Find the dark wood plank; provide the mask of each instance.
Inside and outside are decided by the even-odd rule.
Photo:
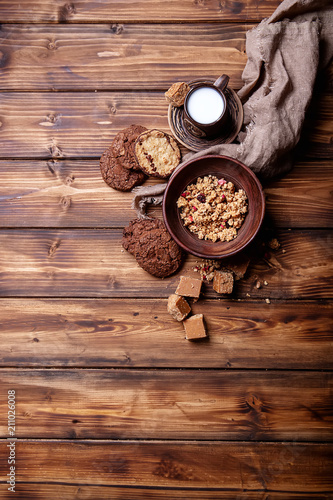
[[[20,483],[16,485],[17,494],[23,494],[25,500],[60,500],[72,500],[76,498],[95,500],[123,500],[127,499],[144,500],[175,500],[175,498],[182,500],[258,500],[258,498],[266,500],[332,500],[333,494],[329,493],[308,492],[304,493],[284,492],[273,492],[266,493],[262,490],[250,491],[248,490],[244,491],[232,489],[224,489],[212,488],[208,490],[202,489],[193,489],[184,487],[184,489],[168,487],[158,488],[149,487],[121,486],[100,486],[82,484],[78,485],[66,485],[57,483],[55,488],[54,484],[38,483]]]
[[[240,371],[211,370],[199,372],[192,370],[48,370],[8,370],[0,369],[1,386],[6,390],[15,388],[17,402],[16,407],[15,437],[20,438],[136,439],[180,439],[261,440],[265,441],[282,440],[315,441],[333,441],[332,425],[333,417],[333,405],[330,397],[333,387],[333,376],[330,372]],[[6,435],[7,423],[5,419],[0,425],[1,435]],[[0,404],[1,413],[6,414],[7,403],[4,398]]]
[[[100,0],[96,3],[89,0],[80,0],[80,2],[66,3],[60,0],[56,1],[46,0],[23,0],[18,4],[9,0],[1,0],[1,22],[8,22],[38,23],[45,22],[57,23],[88,22],[111,23],[115,21],[120,22],[133,21],[164,21],[171,22],[201,21],[205,20],[212,21],[237,21],[260,20],[265,17],[269,17],[279,4],[280,0],[253,0],[233,2],[198,1],[186,0],[180,2],[176,0],[152,1],[147,0],[141,1],[132,1]]]
[[[1,187],[0,204],[0,226],[5,227],[111,227],[124,227],[129,219],[135,217],[135,212],[131,209],[132,193],[122,193],[109,188],[102,179],[98,160],[78,160],[20,161],[0,160],[0,183]],[[292,171],[279,180],[265,184],[267,214],[275,227],[299,227],[303,228],[332,227],[333,221],[333,204],[331,200],[333,167],[330,161],[315,161],[298,163]],[[161,182],[150,178],[146,185]],[[161,217],[161,210],[156,208],[153,213]]]
[[[231,24],[199,23],[199,24],[165,24],[87,25],[55,26],[49,25],[2,25],[0,42],[2,55],[2,71],[1,86],[2,90],[55,90],[137,89],[141,90],[154,89],[166,89],[175,81],[186,81],[201,77],[210,77],[216,79],[220,73],[227,73],[230,77],[231,86],[238,89],[241,85],[241,74],[246,63],[245,42],[245,32],[254,25]]]
[[[119,486],[138,488],[142,487],[163,488],[178,497],[178,491],[187,492],[191,499],[192,488],[217,491],[221,489],[234,494],[233,499],[237,499],[237,494],[251,492],[263,496],[265,492],[281,493],[285,493],[285,498],[294,498],[288,493],[328,493],[332,491],[333,446],[329,444],[285,443],[202,442],[197,443],[179,442],[90,442],[18,441],[16,445],[18,481],[34,485],[52,483],[55,492],[58,485],[77,486],[76,494],[80,493],[79,488],[110,486],[110,499],[112,494],[112,488]],[[1,465],[1,475],[6,476],[8,469],[7,460],[2,460]],[[7,451],[8,441],[1,441],[1,450]],[[26,487],[18,484],[17,489]],[[123,489],[130,494],[131,490]]]
[[[269,308],[266,303],[224,300],[220,301],[201,300],[192,306],[193,313],[204,313],[210,340],[199,343],[185,341],[183,326],[172,319],[167,312],[166,300],[145,299],[95,300],[79,299],[75,300],[33,299],[2,299],[0,303],[1,315],[0,334],[2,339],[0,366],[14,367],[122,367],[126,368],[143,367],[213,368],[302,369],[332,369],[332,333],[331,329],[332,305],[314,302],[292,302],[271,304]]]
[[[166,297],[174,292],[181,273],[197,275],[193,270],[198,259],[191,256],[187,258],[182,270],[173,276],[162,280],[152,276],[140,268],[132,255],[121,248],[122,230],[104,230],[78,230],[74,231],[56,230],[4,230],[0,231],[1,296],[90,297]],[[331,232],[325,230],[311,231],[293,231],[275,232],[281,244],[280,250],[254,259],[246,278],[237,282],[232,297],[237,298],[285,299],[332,298],[331,276],[332,260]],[[209,282],[204,292],[206,297],[219,298]],[[253,245],[259,247],[255,249],[259,257],[261,250],[258,239]],[[255,283],[267,281],[267,285],[257,289]]]
[[[104,150],[109,146],[116,133],[135,122],[150,128],[158,128],[170,132],[167,118],[168,106],[162,92],[145,92],[142,87],[143,92],[64,92],[60,93],[36,92],[31,93],[13,92],[0,93],[1,106],[0,125],[0,158],[81,158],[99,158]],[[306,144],[302,151],[302,158],[319,149],[318,159],[332,158],[331,132],[329,124],[333,116],[333,101],[328,94],[323,94],[316,108],[316,121],[311,123],[311,133],[306,133]],[[174,76],[169,74],[170,80],[174,80]]]

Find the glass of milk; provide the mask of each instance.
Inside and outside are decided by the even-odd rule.
[[[228,75],[222,75],[214,84],[203,82],[193,86],[186,96],[184,104],[184,123],[189,132],[200,137],[216,137],[225,125],[228,117],[227,103],[224,91],[229,81]]]

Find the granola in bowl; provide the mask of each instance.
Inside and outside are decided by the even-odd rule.
[[[177,206],[180,211],[181,218],[185,226],[201,240],[209,240],[213,242],[222,241],[230,241],[237,237],[238,230],[242,225],[248,210],[247,195],[243,189],[237,190],[232,182],[228,182],[223,178],[218,178],[213,175],[207,175],[202,177],[198,177],[195,183],[189,184],[179,197],[177,201]]]

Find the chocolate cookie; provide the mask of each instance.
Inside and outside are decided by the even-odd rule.
[[[122,244],[124,248],[132,254],[143,269],[154,276],[162,278],[166,277],[177,271],[181,264],[182,260],[182,251],[175,241],[171,237],[162,220],[154,219],[134,219],[128,226],[124,228]]]
[[[104,152],[100,159],[100,167],[102,176],[105,182],[111,187],[117,190],[122,191],[130,191],[134,186],[140,185],[144,182],[146,178],[145,174],[141,171],[135,171],[127,169],[122,166],[119,161],[112,153],[110,148]]]
[[[120,162],[123,167],[127,169],[140,171],[140,168],[135,157],[134,150],[135,141],[139,135],[147,130],[147,128],[140,125],[132,125],[127,128],[119,132],[115,137],[111,145],[111,150],[113,154]]]
[[[153,129],[142,133],[137,139],[135,145],[135,155],[138,163],[141,169],[145,174],[157,177],[164,178],[168,178],[178,165],[180,161],[181,155],[179,148],[175,140],[170,135],[158,130]]]

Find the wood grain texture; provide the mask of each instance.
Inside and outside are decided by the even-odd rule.
[[[98,160],[78,160],[20,161],[0,160],[0,183],[1,187],[0,204],[0,226],[5,227],[121,227],[126,225],[129,219],[135,217],[135,211],[131,209],[133,194],[120,192],[109,188],[102,179]],[[299,227],[304,228],[333,227],[332,178],[333,168],[330,161],[298,163],[292,171],[278,181],[266,182],[265,186],[266,202],[266,214],[271,219],[273,227]],[[160,180],[152,178],[146,181],[146,185],[157,184]],[[153,213],[161,217],[161,209],[155,208]]]
[[[332,403],[333,375],[328,372],[254,372],[216,370],[212,371],[176,370],[46,370],[37,371],[31,370],[0,370],[1,385],[5,390],[15,388],[16,398],[16,438],[139,439],[177,439],[262,440],[333,441],[332,424],[333,420]],[[7,436],[7,421],[0,423],[0,436]],[[4,399],[0,404],[1,413],[5,413],[8,403]]]
[[[28,93],[16,92],[6,92],[0,93],[1,108],[0,121],[0,158],[94,158],[98,159],[106,148],[109,147],[116,133],[134,123],[143,125],[149,128],[157,128],[170,132],[167,117],[168,106],[162,92],[146,92],[143,88],[141,92],[63,92],[59,93],[39,92]],[[316,119],[309,117],[312,131],[306,131],[302,145],[301,159],[318,153],[318,159],[332,158],[331,129],[328,125],[333,117],[333,101],[328,94],[323,94],[316,108]],[[170,81],[174,78],[169,73]]]
[[[173,320],[167,312],[167,300],[145,299],[96,300],[78,299],[2,299],[0,303],[1,315],[0,334],[2,339],[1,348],[0,367],[117,367],[130,368],[141,367],[257,369],[332,369],[333,350],[331,325],[332,305],[314,302],[292,302],[271,304],[268,308],[267,303],[224,300],[220,301],[202,300],[192,306],[193,313],[204,313],[209,339],[199,343],[185,341],[182,324]]]
[[[90,22],[107,23],[133,21],[164,21],[169,22],[204,21],[235,21],[239,22],[252,20],[259,21],[263,18],[271,15],[279,4],[280,0],[267,0],[227,1],[221,2],[213,0],[184,0],[180,2],[176,0],[165,0],[163,2],[155,0],[133,1],[100,0],[96,3],[89,0],[83,0],[67,3],[62,0],[24,0],[18,3],[6,0],[1,0],[1,21],[5,22],[42,23],[40,22],[63,23]]]
[[[189,274],[198,275],[193,270],[198,260],[191,256],[187,258],[183,267],[177,274],[163,280],[154,277],[141,269],[132,255],[121,248],[122,230],[77,230],[73,231],[57,230],[4,230],[0,231],[1,296],[90,297],[168,297],[176,288],[180,274]],[[332,236],[330,231],[323,230],[309,231],[293,231],[275,232],[282,246],[275,252],[265,253],[261,259],[261,244],[258,239],[252,244],[258,256],[253,261],[246,277],[236,283],[232,297],[237,298],[243,297],[281,299],[332,298],[331,280],[332,262]],[[211,283],[207,283],[204,294],[208,297],[220,298],[212,289]],[[269,284],[257,289],[256,284],[259,279],[262,284],[265,280]]]
[[[77,485],[62,484],[56,483],[56,489],[53,484],[25,482],[16,484],[16,493],[24,495],[24,500],[59,500],[59,496],[62,500],[71,500],[75,499],[90,500],[123,500],[127,499],[144,500],[175,500],[175,498],[182,500],[256,500],[260,499],[269,500],[332,500],[333,493],[303,492],[295,493],[290,491],[286,492],[270,492],[266,493],[264,490],[246,491],[231,489],[225,489],[211,488],[208,490],[201,488],[200,489],[163,487],[164,488],[154,487],[117,486],[89,485],[83,484]]]
[[[245,32],[254,25],[201,23],[181,25],[173,24],[79,25],[64,26],[40,25],[2,25],[0,36],[3,75],[1,81],[1,90],[84,90],[137,89],[141,90],[154,89],[166,90],[174,81],[188,81],[198,77],[217,78],[222,72],[230,75],[230,85],[234,88],[241,87],[241,74],[247,59],[245,51]]]
[[[40,442],[17,442],[17,469],[21,471],[19,481],[31,484],[52,482],[55,490],[58,484],[90,487],[103,486],[149,487],[171,489],[177,498],[178,489],[187,491],[191,498],[192,488],[198,489],[233,490],[234,494],[250,491],[263,496],[265,492],[282,493],[323,493],[332,491],[333,444],[286,443],[206,442],[202,443],[174,442],[88,442]],[[7,462],[1,461],[1,474],[5,475],[7,471]],[[7,441],[1,441],[1,451],[5,448]]]

